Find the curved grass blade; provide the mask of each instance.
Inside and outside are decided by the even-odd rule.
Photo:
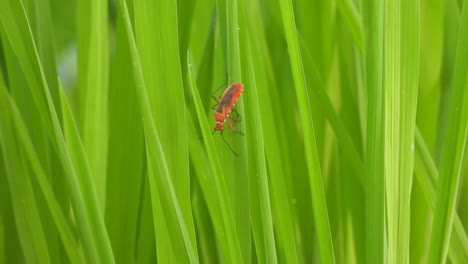
[[[321,175],[320,164],[315,139],[313,123],[305,79],[300,49],[296,29],[292,4],[291,0],[281,0],[280,4],[287,44],[290,57],[291,66],[302,124],[303,127],[305,151],[311,190],[314,215],[318,237],[320,256],[323,263],[335,263],[335,259],[326,202],[324,187]]]
[[[125,25],[128,42],[129,42],[133,73],[137,84],[136,88],[139,105],[142,116],[146,142],[146,151],[148,159],[148,165],[150,173],[149,177],[152,201],[153,205],[153,214],[156,218],[156,204],[160,198],[163,207],[169,232],[172,236],[171,241],[175,251],[182,254],[175,257],[178,259],[193,263],[198,263],[198,256],[196,249],[191,240],[186,222],[182,214],[181,210],[171,177],[165,155],[161,145],[155,125],[147,93],[139,56],[134,38],[133,30],[130,22],[128,8],[125,0],[120,0],[121,10],[121,14]],[[158,173],[154,175],[151,170]]]
[[[436,190],[438,174],[437,168],[425,143],[418,129],[417,128],[415,138],[416,149],[415,170],[416,179],[422,187],[426,198],[432,211],[434,211],[436,204]],[[449,257],[453,263],[468,263],[468,239],[459,216],[456,213],[454,220],[453,231],[452,229],[453,234],[451,237],[450,247],[448,253]]]
[[[35,174],[36,179],[39,184],[49,210],[52,216],[65,249],[68,255],[69,261],[72,263],[82,263],[85,261],[76,241],[70,225],[62,211],[47,177],[46,174],[34,149],[33,144],[29,136],[24,122],[15,104],[5,92],[5,90],[0,88],[0,93],[2,98],[7,98],[7,100],[2,100],[2,104],[6,102],[8,105],[8,112],[11,112],[12,119],[19,139],[30,162],[32,168]]]
[[[366,231],[366,259],[367,263],[381,263],[385,262],[385,197],[384,167],[384,131],[383,127],[384,117],[384,108],[383,101],[384,97],[383,80],[383,55],[382,51],[384,43],[383,41],[384,5],[383,1],[368,0],[364,2],[363,21],[367,26],[364,38],[366,49],[365,57],[367,97],[367,121],[366,164],[367,168],[366,173],[366,177],[368,181],[366,195],[366,220],[368,224]]]
[[[435,208],[429,259],[430,263],[444,263],[446,259],[452,228],[455,211],[456,198],[458,193],[461,168],[466,146],[466,139],[468,131],[468,49],[465,48],[468,46],[468,4],[463,6],[460,28],[459,31],[458,43],[452,88],[451,103],[448,110],[450,114],[444,142],[442,148],[439,179],[438,180],[436,209]]]
[[[254,67],[251,47],[250,30],[247,26],[244,1],[240,3],[240,24],[243,29],[240,34],[242,39],[241,47],[244,52],[246,59],[242,61],[244,70],[245,68],[248,78],[246,84],[250,88],[245,99],[246,101],[245,108],[248,114],[245,115],[246,125],[250,132],[246,142],[254,162],[249,163],[250,183],[250,204],[252,208],[250,218],[253,233],[256,238],[256,250],[259,263],[278,263],[273,225],[273,221],[269,183],[266,165],[265,148],[263,133],[262,122],[260,114],[259,97],[257,90],[257,76]]]
[[[208,123],[199,94],[196,89],[196,85],[193,79],[192,71],[190,67],[191,63],[190,57],[188,53],[189,77],[189,84],[192,94],[197,114],[199,120],[203,138],[213,174],[213,179],[210,179],[210,182],[206,182],[200,181],[205,192],[205,196],[208,203],[213,202],[216,204],[212,205],[208,204],[212,215],[220,216],[221,220],[212,216],[215,225],[215,229],[225,251],[225,258],[235,263],[243,263],[243,260],[238,238],[237,237],[236,228],[234,223],[233,214],[228,196],[230,192],[227,191],[227,186],[224,178],[222,172],[218,154],[214,145],[212,135],[210,134],[211,128]],[[207,195],[206,190],[212,190],[213,194]]]
[[[32,186],[31,180],[28,174],[28,169],[21,151],[18,148],[18,141],[14,131],[10,110],[7,104],[8,97],[1,96],[0,115],[2,121],[0,124],[0,143],[4,159],[7,181],[9,187],[16,226],[24,257],[27,262],[34,263],[51,263],[48,247],[45,236],[45,231],[43,228]],[[2,95],[5,95],[5,88],[2,82],[0,89],[2,90]]]
[[[67,184],[71,193],[71,198],[75,214],[81,233],[87,261],[113,263],[114,259],[104,224],[103,218],[98,207],[95,191],[92,182],[92,177],[86,169],[87,160],[84,153],[78,148],[67,149],[58,117],[40,59],[24,7],[21,1],[1,0],[0,16],[7,38],[14,50],[26,75],[27,81],[40,112],[44,119],[53,145],[59,156],[66,175]],[[79,137],[72,137],[70,141],[76,145],[82,144]],[[11,17],[13,11],[16,17]]]
[[[108,5],[109,1],[103,0],[79,0],[77,3],[77,11],[78,53],[78,69],[81,117],[82,131],[82,140],[91,170],[101,212],[105,211],[106,183],[106,169],[108,150],[108,104],[109,68],[108,17]]]

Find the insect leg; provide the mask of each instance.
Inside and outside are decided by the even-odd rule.
[[[220,102],[218,98],[217,99],[213,93],[212,95],[211,95],[214,100],[215,100],[216,104],[212,106],[213,111],[215,108],[219,103]]]
[[[227,122],[229,126],[229,127],[233,132],[234,133],[238,133],[244,136],[245,136],[245,134],[239,130],[238,129],[237,131],[229,120]]]
[[[231,113],[236,113],[236,116],[238,117],[235,118],[231,116],[230,115],[230,119],[237,123],[241,121],[242,121],[242,116],[238,113],[236,109],[231,110]]]
[[[223,132],[224,130],[220,132],[220,134],[222,138],[225,143],[233,153],[233,154],[238,157],[240,156],[236,153],[225,139],[223,135]]]

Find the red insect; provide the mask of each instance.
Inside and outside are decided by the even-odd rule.
[[[234,126],[242,120],[241,116],[237,112],[235,109],[233,109],[236,103],[243,92],[244,88],[243,84],[239,82],[235,82],[228,86],[219,100],[212,94],[213,99],[218,103],[211,108],[216,111],[214,113],[214,118],[216,122],[216,125],[212,134],[219,130],[224,141],[235,155],[238,156],[237,154],[231,147],[224,138],[223,131],[227,128],[231,129],[235,133],[239,133],[245,135],[240,131],[235,129]],[[231,116],[232,113],[236,113],[237,117],[235,118]],[[223,126],[226,122],[229,126]]]

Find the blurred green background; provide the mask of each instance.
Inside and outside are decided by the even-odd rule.
[[[468,263],[468,206],[466,140],[468,125],[468,4],[462,0],[119,0],[0,0],[0,263]],[[214,126],[212,92],[218,98],[231,82],[243,82],[245,89],[235,108],[243,119],[236,127],[246,136],[224,130],[225,143],[219,133],[212,134]]]

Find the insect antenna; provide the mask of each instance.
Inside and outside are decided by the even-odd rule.
[[[214,97],[214,93],[215,95],[221,88],[225,87],[228,83],[230,78],[228,72],[226,72],[225,79],[225,83],[218,87],[212,94]]]
[[[220,134],[223,140],[226,144],[236,157],[238,157],[240,156],[236,153],[225,139],[222,132],[223,132],[222,130]]]

